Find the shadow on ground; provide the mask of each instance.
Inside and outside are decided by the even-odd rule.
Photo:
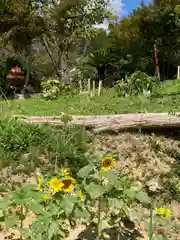
[[[125,223],[124,221],[125,226],[124,229],[122,229],[116,228],[104,229],[104,230],[101,236],[106,235],[106,239],[115,240],[120,240],[118,239],[125,240],[135,240],[140,237],[142,238],[143,236],[139,231],[135,229],[135,224],[132,222],[128,220],[127,219]],[[90,224],[84,231],[80,233],[76,239],[77,240],[95,240],[97,236],[97,233],[95,225]],[[102,236],[102,239],[105,239],[105,237],[103,238]]]

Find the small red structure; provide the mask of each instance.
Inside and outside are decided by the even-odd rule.
[[[15,87],[17,89],[22,89],[25,83],[24,71],[19,67],[17,66],[15,66],[11,68],[9,72],[7,77],[8,81],[8,85],[12,87]]]

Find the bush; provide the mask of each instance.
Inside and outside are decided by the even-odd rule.
[[[14,166],[14,170],[21,162],[30,172],[32,167],[34,168],[43,165],[44,169],[51,169],[56,162],[57,167],[67,166],[72,168],[74,171],[78,171],[79,167],[83,167],[88,163],[85,154],[88,150],[89,136],[79,127],[73,127],[67,126],[64,128],[57,131],[57,130],[50,126],[46,124],[41,126],[37,125],[32,125],[21,123],[15,119],[11,120],[0,120],[0,143],[1,141],[0,148],[0,168],[4,165],[10,164]],[[30,159],[26,159],[22,160],[22,158],[25,154],[29,154]],[[49,162],[51,165],[45,164],[40,159],[42,155],[44,160]]]
[[[52,79],[45,81],[42,82],[41,87],[42,85],[43,97],[48,100],[53,100],[59,98],[57,97],[63,94],[68,94],[73,92],[74,91],[71,85],[67,84],[61,84],[58,80]]]
[[[138,71],[128,76],[126,76],[125,79],[123,79],[117,82],[115,86],[115,90],[116,90],[119,96],[138,95],[139,93],[143,93],[149,95],[151,94],[157,82],[156,78],[154,77],[149,76],[145,73]]]

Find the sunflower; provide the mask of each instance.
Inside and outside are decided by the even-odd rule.
[[[164,214],[165,210],[165,209],[161,207],[162,208],[156,208],[155,211],[156,215],[162,216]]]
[[[49,194],[45,194],[43,198],[45,201],[48,201],[53,197]]]
[[[58,192],[61,191],[62,186],[63,188],[63,183],[57,178],[52,178],[49,183],[50,187],[52,188],[54,192]]]
[[[69,176],[70,174],[70,168],[62,168],[61,170],[60,168],[60,173],[61,173],[65,176]]]
[[[115,159],[113,157],[107,156],[108,157],[104,157],[101,162],[101,170],[104,171],[108,171],[112,169],[114,167],[115,163]]]
[[[84,196],[81,190],[78,190],[77,192],[79,200],[82,201],[84,201]]]
[[[43,184],[43,179],[42,178],[38,176],[37,181],[37,186],[38,190],[40,190]]]
[[[171,209],[169,208],[161,208],[163,207],[155,209],[155,211],[156,215],[161,216],[163,218],[169,218],[171,215]]]
[[[76,181],[73,177],[67,176],[61,179],[62,188],[61,186],[61,191],[66,192],[72,192],[75,186],[76,182]]]
[[[165,219],[166,218],[169,218],[171,215],[171,209],[169,208],[167,208],[164,214]]]

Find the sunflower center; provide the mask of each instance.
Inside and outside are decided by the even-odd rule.
[[[111,161],[112,160],[108,159],[104,161],[103,161],[102,165],[104,166],[102,167],[107,167],[111,166]]]
[[[73,182],[69,179],[65,180],[63,180],[62,184],[63,182],[63,188],[65,188],[65,189],[70,187],[72,183]]]

